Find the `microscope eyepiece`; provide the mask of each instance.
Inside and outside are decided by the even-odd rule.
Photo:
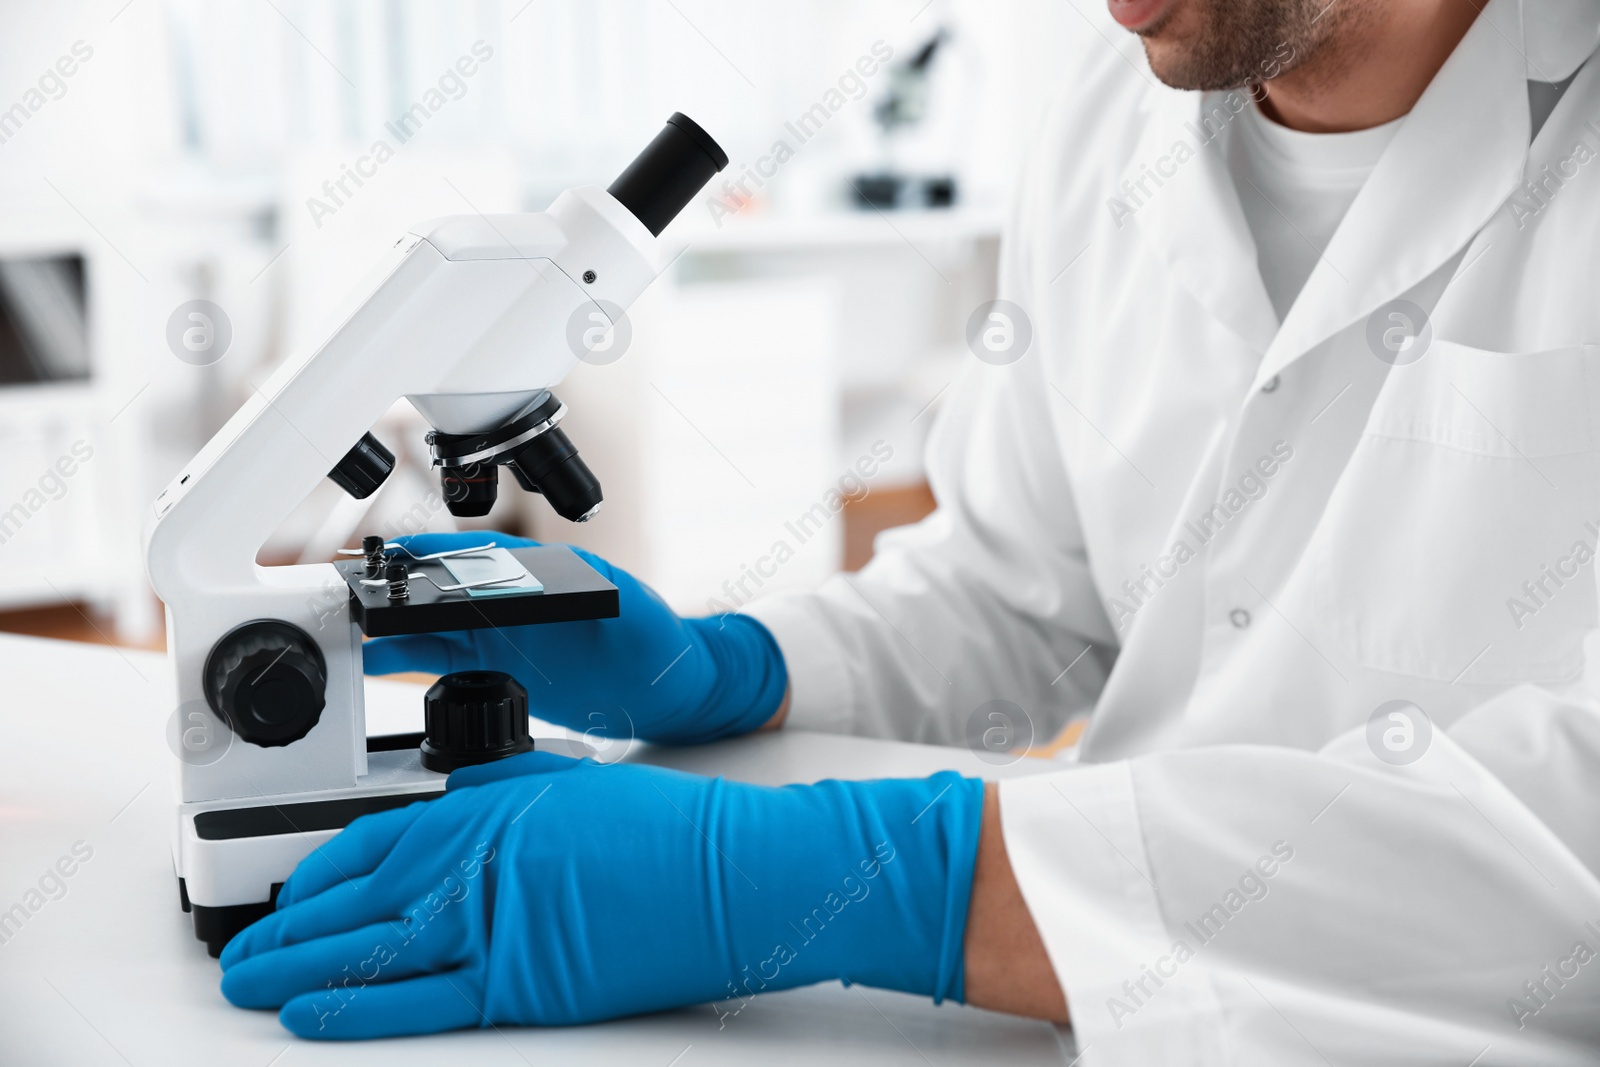
[[[626,207],[657,237],[663,230],[716,173],[728,164],[728,156],[701,127],[682,113],[673,113],[660,132],[609,187],[608,192]]]

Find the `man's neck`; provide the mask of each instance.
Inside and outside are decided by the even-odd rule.
[[[1304,62],[1265,85],[1259,107],[1270,118],[1289,128],[1309,132],[1343,132],[1374,127],[1407,114],[1473,23],[1485,0],[1398,0],[1388,4],[1366,5]]]

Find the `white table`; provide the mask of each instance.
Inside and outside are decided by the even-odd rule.
[[[0,760],[0,912],[13,907],[79,841],[93,852],[0,948],[0,1062],[7,1064],[247,1065],[285,1067],[332,1063],[397,1065],[597,1063],[697,1067],[714,1064],[993,1064],[1067,1064],[1073,1059],[1070,1036],[1046,1024],[880,991],[830,985],[759,996],[723,1027],[710,1005],[581,1028],[488,1030],[367,1043],[319,1043],[296,1040],[281,1029],[273,1013],[235,1010],[220,996],[218,967],[194,936],[189,916],[180,911],[168,844],[172,794],[164,727],[172,708],[164,658],[155,654],[0,635]],[[629,758],[765,783],[928,773],[948,768],[986,777],[1049,769],[1041,760],[997,769],[960,750],[784,731],[687,750],[637,749]],[[369,729],[376,734],[421,728],[421,688],[378,680],[368,685]]]

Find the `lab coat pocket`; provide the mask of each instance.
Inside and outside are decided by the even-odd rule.
[[[1380,391],[1307,553],[1324,623],[1347,656],[1368,668],[1450,682],[1489,684],[1557,681],[1575,676],[1583,666],[1582,638],[1598,621],[1594,557],[1600,526],[1596,471],[1600,397],[1600,345],[1583,345],[1530,353],[1494,352],[1436,340],[1419,362],[1393,368]]]

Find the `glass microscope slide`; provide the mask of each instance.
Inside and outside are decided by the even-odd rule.
[[[496,585],[464,590],[471,597],[487,597],[544,592],[544,585],[504,548],[491,548],[479,554],[446,558],[439,561],[457,583],[472,584],[489,581],[499,578],[511,579]]]

